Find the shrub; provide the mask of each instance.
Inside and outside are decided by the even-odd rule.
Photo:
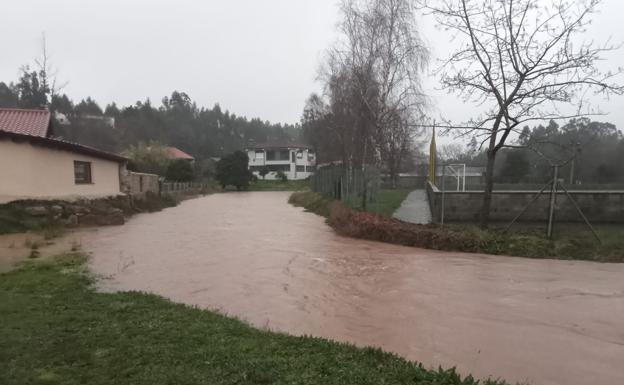
[[[259,170],[259,175],[263,178],[261,179],[265,179],[265,177],[269,172],[269,171],[268,167],[264,166]]]
[[[347,236],[410,246],[441,250],[468,251],[478,251],[480,247],[478,239],[464,232],[456,231],[451,228],[442,228],[436,225],[421,225],[404,222],[394,218],[390,218],[377,214],[352,210],[340,202],[332,202],[329,207],[329,218],[328,222],[338,233]]]
[[[221,159],[217,164],[216,178],[219,182],[222,188],[224,188],[229,185],[235,186],[237,190],[248,189],[253,174],[248,170],[248,157],[243,151],[237,151]]]
[[[307,191],[305,192],[296,192],[292,194],[289,199],[289,203],[295,206],[300,207],[304,207],[308,211],[324,217],[329,217],[329,199],[318,193]]]
[[[281,170],[276,173],[276,177],[283,182],[289,181],[287,175]]]
[[[166,179],[170,181],[183,182],[189,182],[194,180],[194,175],[191,163],[183,159],[179,159],[172,162],[167,166],[166,175]]]

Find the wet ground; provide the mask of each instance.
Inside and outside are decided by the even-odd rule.
[[[418,189],[411,192],[402,203],[401,205],[394,214],[393,217],[401,220],[407,222],[419,224],[428,224],[432,221],[430,208],[426,191],[422,189]]]
[[[246,320],[257,326],[297,334],[310,334],[365,345],[379,346],[430,366],[456,367],[463,373],[472,373],[478,377],[490,376],[545,385],[612,385],[624,383],[624,265],[542,260],[436,252],[339,237],[319,217],[286,204],[288,193],[256,193],[218,194],[184,202],[179,206],[159,213],[138,215],[123,226],[103,228],[86,232],[81,239],[84,248],[93,253],[91,268],[106,278],[100,284],[106,290],[139,290],[157,293],[177,301],[217,310]]]
[[[80,240],[82,231],[68,231],[60,237],[47,237],[43,234],[37,233],[29,233],[7,234],[0,235],[0,273],[9,271],[22,262],[33,259],[39,260],[43,260],[71,250],[80,248]]]

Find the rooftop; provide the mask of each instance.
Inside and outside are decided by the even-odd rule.
[[[0,130],[0,140],[4,140],[7,139],[16,142],[27,142],[34,146],[38,146],[73,152],[98,158],[121,162],[126,162],[128,159],[120,155],[104,151],[91,147],[71,142],[56,138],[50,138],[14,132]]]
[[[50,121],[50,112],[47,110],[21,109],[7,108],[0,108],[0,131],[10,132],[18,134],[42,137],[47,137],[49,133]]]
[[[311,145],[298,142],[276,141],[268,141],[270,142],[252,143],[247,145],[246,148],[249,149],[265,149],[286,148],[304,148],[311,149],[312,147]]]
[[[183,151],[175,147],[167,147],[167,152],[169,159],[173,159],[194,160],[194,157]]]

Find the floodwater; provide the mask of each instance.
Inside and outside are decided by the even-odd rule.
[[[288,193],[271,192],[218,194],[183,202],[180,206],[157,213],[136,216],[123,226],[102,228],[85,232],[81,241],[84,248],[92,253],[91,266],[95,273],[108,278],[101,281],[102,290],[138,290],[156,293],[177,301],[217,310],[240,318],[260,327],[298,335],[307,334],[355,343],[360,346],[373,345],[423,363],[429,367],[457,367],[461,373],[546,385],[624,385],[624,265],[529,259],[437,252],[339,237],[318,217],[287,204]]]

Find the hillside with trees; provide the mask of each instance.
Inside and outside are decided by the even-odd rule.
[[[121,107],[114,102],[103,107],[90,97],[74,102],[69,97],[54,90],[45,69],[33,70],[23,66],[21,78],[15,83],[0,82],[0,107],[15,108],[49,108],[56,117],[65,117],[64,121],[56,120],[53,124],[53,131],[55,136],[110,151],[119,152],[126,151],[130,146],[153,141],[163,144],[177,147],[192,155],[199,161],[213,157],[219,157],[237,150],[252,142],[264,142],[269,140],[286,141],[295,141],[299,139],[299,125],[275,124],[257,118],[249,119],[224,110],[216,103],[212,108],[199,107],[185,92],[173,91],[170,96],[163,97],[160,105],[156,106],[149,99],[138,101],[133,105]]]

